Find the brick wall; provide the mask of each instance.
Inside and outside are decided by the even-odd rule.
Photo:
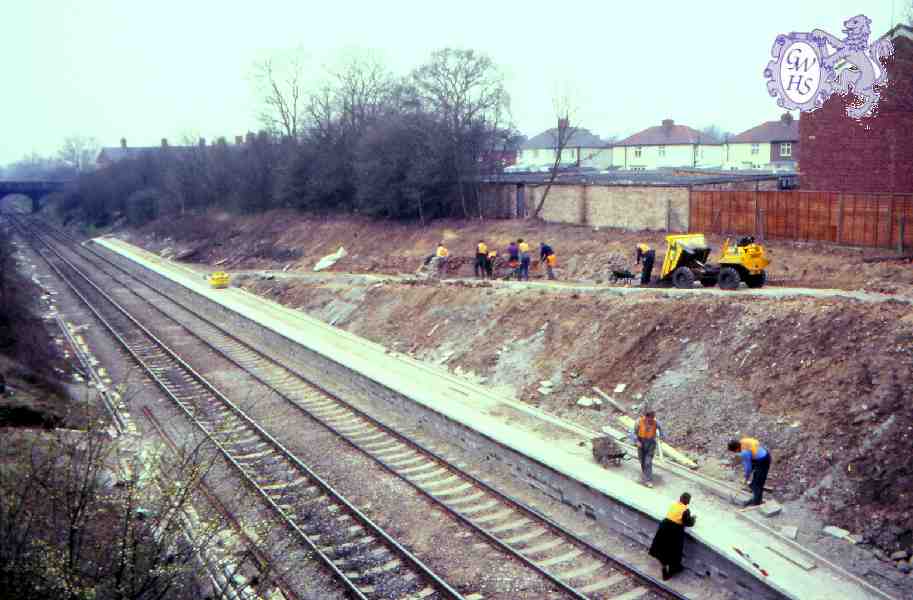
[[[631,230],[666,230],[668,221],[672,231],[686,231],[688,223],[688,189],[683,187],[624,186],[560,184],[552,186],[540,216],[544,221],[621,228]],[[531,212],[541,198],[546,186],[529,187],[529,192]]]
[[[800,157],[800,146],[799,141],[793,141],[789,142],[772,142],[770,145],[770,162],[780,162],[789,160],[798,161]],[[791,155],[787,157],[781,156],[781,144],[785,143],[791,144]]]
[[[860,123],[846,116],[845,110],[848,103],[856,98],[833,95],[821,109],[803,115],[800,121],[800,137],[803,148],[799,167],[803,189],[854,192],[913,192],[913,79],[913,41],[900,37],[894,39],[895,55],[883,61],[891,80],[883,90],[876,116],[865,119]]]

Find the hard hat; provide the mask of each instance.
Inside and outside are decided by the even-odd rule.
[[[644,252],[648,251],[650,249],[649,245],[648,245],[644,243],[639,243],[638,245],[637,243],[637,248]]]

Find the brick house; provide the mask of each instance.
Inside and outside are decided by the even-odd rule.
[[[896,192],[913,193],[913,28],[898,24],[887,34],[894,46],[894,55],[883,61],[890,81],[882,90],[876,116],[867,118],[860,122],[849,118],[845,112],[847,104],[854,101],[853,96],[842,97],[835,94],[819,110],[803,115],[799,126],[802,151],[799,167],[803,189],[854,192]]]
[[[778,169],[794,170],[799,156],[799,124],[790,113],[784,113],[778,121],[768,121],[745,131],[727,140],[723,150],[723,162],[726,169]]]

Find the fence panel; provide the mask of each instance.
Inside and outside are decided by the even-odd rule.
[[[890,248],[898,247],[902,241],[904,247],[913,247],[913,194],[863,194],[822,191],[691,191],[689,230],[722,234],[745,235],[761,235],[767,238],[838,243],[859,246]]]

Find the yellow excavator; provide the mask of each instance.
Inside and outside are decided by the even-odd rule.
[[[666,236],[667,246],[660,281],[670,283],[678,288],[691,288],[696,280],[706,287],[717,285],[722,289],[733,290],[738,288],[740,283],[744,281],[749,288],[761,288],[766,282],[766,269],[770,262],[762,245],[757,243],[752,236],[740,238],[733,247],[729,238],[724,242],[721,257],[718,264],[708,263],[711,250],[706,241],[704,234],[681,234]]]

